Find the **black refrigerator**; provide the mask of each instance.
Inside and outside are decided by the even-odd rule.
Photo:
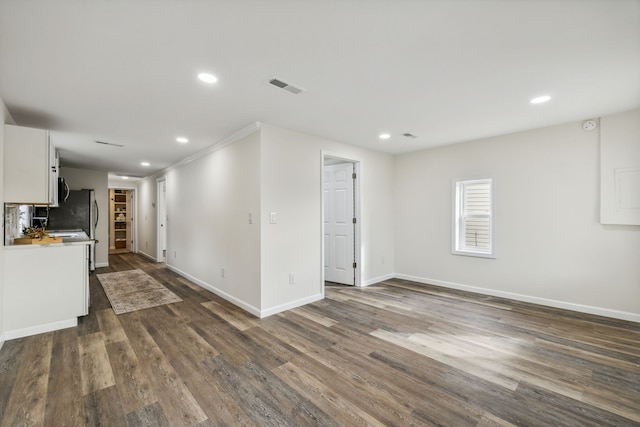
[[[51,231],[62,231],[83,230],[91,240],[90,253],[90,266],[91,270],[95,270],[95,242],[95,229],[97,225],[99,217],[99,212],[94,190],[86,189],[82,190],[70,190],[67,198],[63,201],[58,202],[60,207],[50,208],[46,228]]]

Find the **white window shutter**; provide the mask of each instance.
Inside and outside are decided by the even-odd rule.
[[[475,180],[455,181],[454,226],[453,253],[457,254],[495,258],[494,230],[493,199],[493,179],[479,179]]]

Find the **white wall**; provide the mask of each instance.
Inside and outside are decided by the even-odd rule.
[[[640,226],[604,226],[599,223],[599,131],[585,132],[577,122],[564,125],[443,147],[396,157],[395,270],[401,277],[458,288],[477,289],[487,293],[640,321]],[[477,177],[492,176],[497,179],[497,260],[451,255],[452,179],[458,177]]]
[[[601,145],[600,149],[601,161],[601,224],[612,224],[640,225],[640,109],[625,113],[604,117],[600,120],[601,136]]]
[[[101,267],[108,266],[109,232],[108,228],[109,208],[108,179],[108,172],[65,167],[61,167],[60,172],[60,176],[66,180],[71,190],[94,189],[100,215],[96,229],[96,239],[100,241],[96,245],[96,266]]]
[[[260,223],[258,218],[260,210],[260,132],[254,133],[180,167],[171,170],[166,174],[167,190],[167,265],[173,269],[231,300],[254,314],[258,314],[260,309]],[[256,220],[249,225],[248,214],[252,212]],[[226,272],[222,278],[223,267]]]
[[[4,142],[4,130],[6,106],[0,97],[0,123],[3,128],[0,134],[0,200],[4,200],[3,189],[3,179],[4,173],[3,164]],[[0,275],[0,349],[5,341],[4,336],[4,306],[1,302],[4,301],[4,285],[3,274]],[[0,271],[3,271],[4,265],[4,249],[2,245],[0,245]],[[4,236],[4,205],[0,216],[2,219],[0,226],[2,231],[1,235]]]
[[[389,277],[393,272],[393,156],[360,148],[264,124],[261,129],[261,219],[263,224],[261,246],[262,271],[261,276],[262,311],[266,315],[321,297],[322,291],[322,226],[321,222],[322,202],[322,151],[360,162],[361,213],[362,281],[368,282]],[[269,224],[269,212],[277,212],[277,224]],[[296,285],[289,285],[289,273],[296,273]]]
[[[321,234],[321,191],[322,151],[361,162],[362,222],[362,281],[367,284],[390,277],[393,273],[393,156],[359,148],[267,125],[261,125],[260,130],[201,157],[144,180],[138,184],[139,242],[155,246],[155,204],[156,179],[163,176],[167,179],[168,238],[167,266],[258,316],[264,316],[317,299],[322,295]],[[269,224],[269,214],[272,210],[278,214],[278,224]],[[292,286],[288,279],[291,272],[296,273],[297,284]],[[253,217],[253,225],[248,222],[249,212]],[[225,268],[225,278],[221,277],[221,268]]]
[[[4,188],[4,172],[3,168],[4,148],[4,124],[16,124],[6,107],[2,99],[0,97],[0,125],[2,125],[2,131],[0,131],[0,200],[4,200],[3,190]],[[4,315],[5,316],[3,303],[0,303],[0,349],[5,341],[4,335],[5,329]],[[4,301],[4,281],[3,274],[0,274],[0,302]],[[3,245],[0,245],[0,271],[3,271],[4,267],[4,249]],[[0,225],[2,231],[1,235],[4,236],[4,207],[0,211],[1,224]]]

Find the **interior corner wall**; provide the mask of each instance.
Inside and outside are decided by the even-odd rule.
[[[156,177],[154,176],[139,182],[136,188],[136,214],[137,218],[136,225],[136,239],[138,252],[156,261],[160,261],[157,257],[157,184]]]
[[[323,294],[322,271],[322,150],[360,163],[362,274],[362,281],[367,282],[386,278],[393,273],[393,184],[394,172],[392,155],[364,149],[270,125],[263,124],[261,130],[261,219],[262,224],[261,251],[262,264],[261,285],[262,315],[268,315],[321,298]],[[289,276],[293,272],[297,281],[294,285],[289,285]],[[276,224],[270,224],[270,212],[276,213]]]
[[[579,122],[396,156],[395,267],[400,277],[566,308],[640,321],[640,226],[612,227],[599,224],[599,131],[584,132]],[[452,180],[456,178],[492,176],[496,178],[497,216],[497,259],[490,259],[451,255],[452,201]]]
[[[260,133],[258,131],[182,166],[174,168],[166,172],[167,200],[167,266],[217,294],[229,300],[255,315],[260,315],[260,223],[258,219],[260,210]],[[254,216],[255,220],[249,223],[249,214]]]
[[[600,223],[605,224],[628,225],[640,225],[640,109],[624,113],[600,118],[601,140],[600,149],[601,161],[600,165],[601,179],[601,198]]]
[[[0,97],[0,124],[2,124],[2,129],[0,132],[0,200],[4,200],[4,165],[4,125],[6,122],[7,116],[6,107]],[[4,305],[4,283],[3,274],[0,274],[0,349],[4,342],[4,312],[5,314]],[[0,271],[4,271],[4,246],[0,244]],[[2,221],[0,225],[2,234],[4,237],[4,205],[1,212]]]
[[[91,189],[95,190],[95,197],[98,205],[99,215],[98,221],[95,232],[95,237],[99,242],[95,245],[96,251],[96,267],[104,267],[109,265],[108,255],[109,237],[108,219],[109,213],[108,172],[66,167],[60,167],[60,176],[65,179],[71,190]]]

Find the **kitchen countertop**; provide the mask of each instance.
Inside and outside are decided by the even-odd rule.
[[[64,240],[60,243],[40,244],[14,245],[12,242],[4,246],[5,250],[9,249],[40,248],[44,248],[54,246],[73,245],[86,244],[90,244],[92,240],[89,237],[83,230],[59,230],[57,231],[48,231],[47,233],[52,237],[62,237]]]

